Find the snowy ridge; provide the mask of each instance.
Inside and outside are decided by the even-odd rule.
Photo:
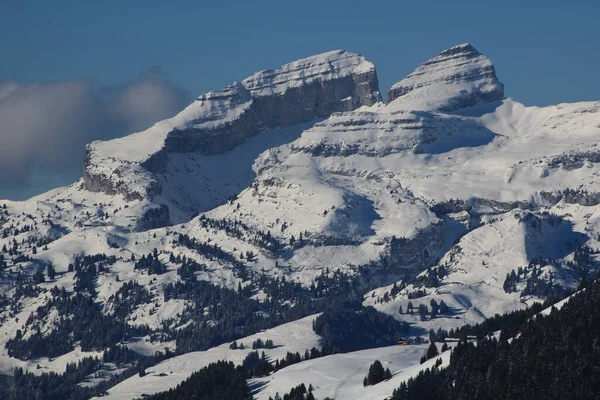
[[[243,80],[242,84],[251,92],[254,97],[259,97],[277,95],[282,95],[291,88],[298,87],[325,80],[336,79],[356,74],[375,72],[375,66],[363,57],[343,50],[335,50],[290,63],[276,69],[260,71]]]
[[[486,318],[523,308],[537,300],[535,295],[523,295],[527,279],[531,275],[526,274],[518,280],[514,288],[505,289],[506,277],[520,267],[526,269],[535,260],[573,260],[572,249],[587,240],[582,231],[587,222],[578,226],[558,215],[570,215],[580,217],[586,207],[571,205],[567,207],[556,207],[541,215],[527,211],[515,210],[495,215],[486,215],[479,226],[464,235],[442,258],[437,264],[444,267],[445,273],[436,287],[424,288],[425,293],[414,300],[408,295],[420,288],[415,285],[409,285],[396,297],[387,302],[377,302],[378,298],[390,291],[391,286],[377,289],[365,296],[365,305],[372,305],[386,313],[397,315],[400,305],[405,311],[411,301],[417,308],[419,304],[430,304],[431,300],[442,301],[455,310],[451,318],[442,317],[419,322],[418,315],[403,315],[402,318],[411,320],[427,329],[449,328],[466,324],[477,324]],[[563,263],[553,264],[547,261],[540,261],[538,267],[539,277],[574,290],[579,282],[575,271]],[[419,275],[427,278],[428,270]],[[589,245],[598,246],[594,239]],[[462,216],[468,218],[469,214],[465,212]],[[460,220],[460,216],[456,214],[455,219]]]
[[[390,111],[389,107],[373,107],[348,114],[335,114],[327,120],[317,124],[291,146],[294,152],[302,152],[321,157],[347,157],[355,154],[372,157],[383,157],[405,151],[416,153],[445,153],[457,147],[474,147],[486,144],[494,139],[496,134],[469,118],[460,116],[401,110]]]
[[[442,360],[441,368],[449,365],[451,351],[446,351],[439,356],[420,364],[419,359],[427,349],[427,345],[413,345],[404,347],[393,346],[353,352],[345,354],[338,354],[296,364],[277,372],[266,378],[253,379],[249,383],[258,384],[266,384],[266,388],[255,395],[256,400],[266,400],[270,397],[274,397],[276,393],[287,393],[292,388],[303,382],[307,385],[312,384],[315,389],[314,394],[319,399],[325,398],[357,400],[381,400],[389,398],[400,385],[427,368],[432,368],[438,359]],[[385,368],[389,368],[392,374],[392,378],[371,386],[363,387],[363,379],[368,373],[370,366],[375,360],[379,360]]]

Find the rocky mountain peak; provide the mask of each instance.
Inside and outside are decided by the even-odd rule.
[[[477,51],[472,45],[465,43],[447,49],[422,64],[413,72],[397,83],[392,86],[388,93],[388,103],[394,102],[403,108],[422,109],[436,109],[444,111],[451,111],[474,105],[481,102],[488,102],[502,99],[504,95],[503,85],[497,78],[494,66],[488,58]]]
[[[459,54],[472,55],[476,56],[481,55],[471,44],[467,43],[463,43],[449,48],[439,53],[434,59],[443,58],[453,56]]]
[[[130,199],[151,198],[161,193],[161,185],[156,177],[167,169],[170,153],[195,153],[207,156],[218,155],[232,150],[257,133],[273,128],[289,126],[328,116],[335,112],[350,111],[362,106],[369,106],[381,101],[375,67],[361,55],[343,50],[336,50],[292,62],[275,69],[259,71],[241,82],[235,82],[222,89],[204,94],[174,117],[160,122],[145,131],[110,141],[92,143],[87,147],[83,175],[85,188],[91,191],[113,194],[119,193]]]
[[[287,91],[293,88],[346,77],[351,75],[375,73],[375,66],[361,55],[343,50],[334,50],[292,62],[275,69],[270,69],[257,72],[242,81],[243,86],[247,88],[255,98],[274,95],[282,95]]]

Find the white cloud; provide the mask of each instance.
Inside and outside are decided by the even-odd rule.
[[[182,109],[182,99],[186,96],[182,91],[174,87],[166,82],[159,68],[155,67],[146,71],[142,76],[140,80],[132,82],[125,86],[124,90],[112,105],[113,111],[122,119],[130,124],[129,129],[134,132],[147,128],[157,121],[170,117]]]
[[[107,99],[85,81],[70,81],[47,84],[34,83],[25,85],[12,81],[0,83],[0,198],[21,199],[57,186],[70,183],[80,175],[85,144],[98,139],[109,139],[147,128],[157,121],[172,116],[185,106],[186,94],[166,80],[158,68],[152,68],[135,81],[128,83]]]

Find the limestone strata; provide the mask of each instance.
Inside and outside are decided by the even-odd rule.
[[[388,103],[398,100],[410,103],[413,108],[421,106],[428,108],[434,108],[444,111],[450,111],[474,105],[481,102],[490,102],[504,98],[503,84],[498,81],[494,67],[490,60],[479,52],[469,44],[463,44],[448,49],[420,65],[416,70],[394,85],[388,92]]]
[[[213,116],[195,121],[181,129],[176,129],[170,132],[166,140],[166,148],[168,152],[197,152],[207,155],[221,154],[244,142],[246,138],[263,130],[279,126],[283,127],[311,120],[316,117],[326,117],[335,112],[350,111],[364,105],[371,105],[381,100],[378,90],[378,82],[374,67],[361,56],[343,51],[335,51],[289,64],[278,69],[262,71],[251,76],[240,83],[236,83],[222,91],[209,93],[198,98],[199,102],[221,102],[231,107],[244,106],[244,111],[236,118],[216,125]]]
[[[381,101],[376,71],[374,65],[358,54],[338,50],[311,57],[285,65],[277,69],[261,71],[240,82],[235,82],[221,90],[207,93],[199,98],[175,117],[158,123],[146,131],[108,142],[95,142],[87,146],[84,167],[84,184],[88,190],[122,194],[131,199],[151,198],[162,191],[154,174],[163,172],[168,162],[168,154],[175,152],[192,152],[208,155],[222,154],[243,143],[249,137],[263,130],[280,126],[287,126],[309,121],[317,117],[325,117],[335,112],[350,111],[365,105],[369,106]]]

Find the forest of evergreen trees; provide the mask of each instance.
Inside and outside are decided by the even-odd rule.
[[[563,279],[567,278],[574,281],[579,281],[592,278],[597,274],[600,269],[600,264],[593,256],[596,252],[588,246],[583,245],[576,248],[573,254],[573,260],[558,260],[538,258],[531,260],[527,266],[518,268],[507,275],[503,285],[504,292],[510,293],[518,291],[517,284],[524,283],[525,287],[521,289],[521,296],[533,296],[544,299],[557,299],[563,297],[568,292],[568,288],[563,287],[556,282],[556,272],[551,271],[560,271]],[[547,275],[542,272],[547,269],[551,270]]]
[[[233,362],[219,361],[210,364],[191,376],[175,388],[149,397],[149,400],[248,400],[253,399],[250,389],[247,384],[246,377],[251,376],[245,362],[243,366],[234,366]],[[307,389],[306,384],[302,383],[281,396],[278,392],[273,400],[316,400],[312,392],[315,389],[310,384]]]
[[[45,304],[37,309],[35,318],[40,319],[48,315],[54,308],[58,313],[58,319],[53,323],[50,331],[43,335],[38,326],[34,333],[25,339],[21,330],[17,330],[15,337],[6,342],[6,347],[10,356],[25,360],[41,356],[56,357],[71,351],[78,342],[83,351],[100,350],[110,347],[131,336],[143,336],[149,333],[148,328],[143,326],[137,327],[129,326],[124,320],[103,314],[100,306],[92,297],[78,292],[72,296],[68,295],[64,289],[60,290],[53,288],[51,299]]]
[[[323,348],[337,352],[352,351],[385,346],[396,344],[397,340],[408,333],[410,329],[408,323],[399,321],[389,315],[379,312],[372,307],[363,308],[352,304],[350,302],[337,306],[328,307],[313,323],[313,330],[322,337]]]
[[[375,385],[385,380],[391,379],[392,375],[389,368],[384,369],[382,364],[379,360],[375,360],[370,366],[368,373],[365,377],[363,381],[363,386]]]
[[[303,383],[293,388],[290,391],[282,396],[278,393],[276,393],[275,397],[269,397],[269,400],[316,400],[313,394],[313,388],[311,384],[307,389],[306,384]],[[324,400],[333,400],[328,398]]]
[[[245,368],[241,366],[236,367],[232,362],[219,361],[208,366],[196,372],[186,380],[175,388],[166,392],[160,393],[150,397],[151,400],[253,400],[246,381],[247,372]]]
[[[514,318],[505,320],[507,330],[521,334],[509,336],[503,332],[499,339],[492,337],[484,337],[475,344],[464,341],[459,343],[452,353],[450,365],[447,369],[428,369],[399,387],[393,395],[393,400],[465,400],[470,399],[511,400],[596,399],[600,397],[600,328],[600,280],[596,280],[584,290],[575,295],[559,310],[553,309],[549,315],[538,314],[523,321]]]

